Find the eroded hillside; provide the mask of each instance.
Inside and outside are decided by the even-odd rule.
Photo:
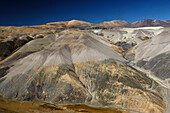
[[[165,93],[169,86],[168,79],[169,81],[169,44],[169,28],[158,27],[152,28],[116,28],[107,30],[105,29],[94,29],[79,30],[78,27],[86,28],[92,25],[89,23],[75,20],[70,22],[52,23],[46,25],[38,26],[16,28],[14,27],[12,32],[2,31],[7,33],[2,35],[5,37],[1,40],[0,46],[5,49],[1,49],[0,74],[0,96],[19,101],[31,101],[44,102],[57,104],[53,110],[58,110],[58,106],[63,111],[76,110],[77,106],[68,109],[68,106],[61,106],[61,104],[71,105],[84,104],[99,107],[111,107],[131,112],[156,113],[162,113],[168,110],[169,95]],[[92,108],[82,105],[82,109],[88,112],[97,112],[92,110],[98,108]],[[34,108],[39,111],[52,109],[48,105],[47,109],[39,108],[39,104],[35,108],[34,104],[29,106]],[[57,30],[57,26],[66,27],[68,26],[75,29],[62,30]],[[114,24],[128,25],[128,23],[119,21],[113,21]],[[1,108],[7,110],[8,103]],[[109,112],[110,108],[104,109]],[[52,29],[47,30],[50,25]],[[10,38],[11,36],[15,36],[15,38]],[[10,110],[16,110],[10,107]],[[4,101],[9,101],[7,100],[0,99]]]

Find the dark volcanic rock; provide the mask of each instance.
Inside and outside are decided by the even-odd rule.
[[[0,41],[0,60],[2,60],[13,53],[14,51],[22,46],[28,42],[32,40],[32,38],[27,36],[25,39],[15,38],[13,40],[9,40],[5,39],[8,41]]]

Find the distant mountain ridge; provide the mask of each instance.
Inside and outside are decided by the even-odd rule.
[[[154,20],[148,19],[144,19],[144,20],[133,22],[131,23],[131,27],[144,27],[157,26],[170,27],[170,20]]]
[[[132,28],[141,27],[151,27],[155,26],[170,27],[170,20],[155,20],[149,19],[146,19],[142,20],[134,22],[128,22],[121,20],[114,20],[106,22],[99,23],[95,24],[88,22],[77,20],[66,21],[56,22],[47,23],[42,25],[28,26],[31,27],[35,27],[33,28],[41,27],[51,29],[70,29],[74,28],[83,29],[96,29],[100,28],[99,29],[107,28],[124,27],[128,27]]]

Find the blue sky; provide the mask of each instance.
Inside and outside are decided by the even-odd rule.
[[[27,25],[35,25],[47,23],[49,22],[64,21],[75,19],[80,20],[87,21],[93,23],[97,23],[105,21],[118,20],[124,20],[128,22],[132,22],[144,19],[170,20],[170,0],[1,0],[0,5],[0,26],[12,25],[16,26]]]

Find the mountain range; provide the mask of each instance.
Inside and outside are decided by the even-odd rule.
[[[169,21],[165,21],[145,19],[145,20],[130,23],[118,20],[96,24],[75,20],[70,21],[49,23],[42,25],[16,27],[12,26],[1,26],[0,29],[0,112],[20,112],[25,113],[36,112],[63,112],[67,113],[88,112],[96,113],[106,111],[109,113],[126,113],[130,112],[135,113],[170,113],[170,57],[170,34]]]
[[[56,22],[48,23],[44,25],[32,26],[33,27],[42,27],[52,29],[52,28],[59,29],[77,28],[82,29],[91,29],[106,28],[123,27],[133,27],[131,28],[144,27],[159,26],[166,27],[170,27],[170,20],[156,20],[148,19],[144,19],[144,20],[133,22],[128,22],[120,20],[116,20],[94,24],[88,22],[76,20],[67,21],[63,22]]]

